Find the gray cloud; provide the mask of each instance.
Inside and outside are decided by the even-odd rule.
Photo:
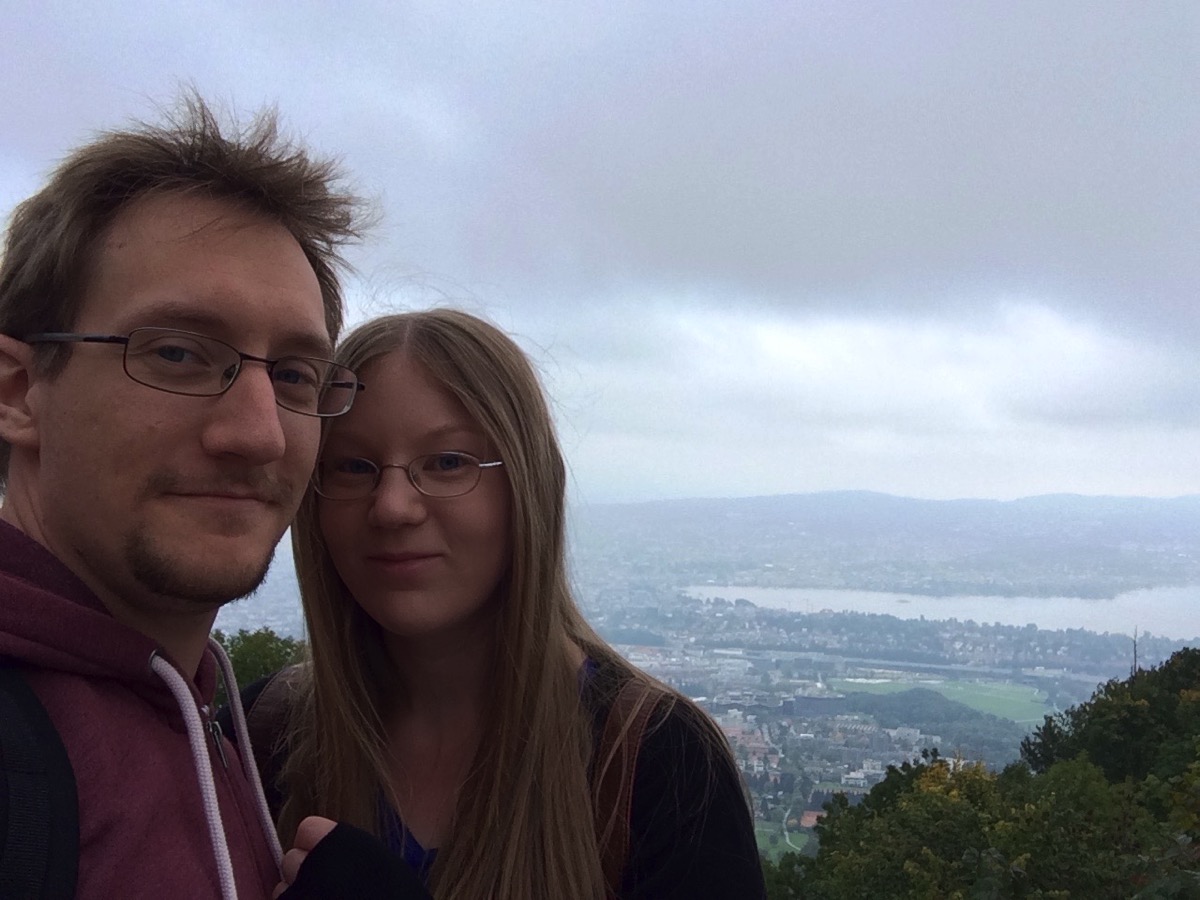
[[[768,4],[719,10],[689,6],[666,25],[633,15],[616,41],[589,44],[572,57],[517,56],[542,69],[543,85],[520,95],[527,104],[518,117],[501,96],[489,146],[495,179],[477,200],[473,220],[485,223],[464,263],[481,274],[517,270],[517,277],[559,285],[598,278],[620,283],[685,285],[713,295],[791,304],[939,307],[1015,290],[1049,294],[1065,304],[1110,304],[1114,314],[1191,314],[1190,295],[1197,281],[1190,236],[1198,232],[1197,178],[1187,150],[1197,139],[1196,13],[1188,7],[1161,8],[1158,17],[1116,6],[1068,5],[821,7]]]
[[[819,3],[612,0],[559,7],[517,2],[453,5],[428,2],[269,6],[206,1],[145,8],[103,3],[61,13],[27,7],[6,11],[7,52],[0,59],[0,204],[6,209],[30,192],[61,153],[95,130],[153,112],[184,81],[237,111],[276,101],[293,130],[319,149],[342,156],[360,188],[378,198],[383,219],[374,239],[355,254],[362,277],[350,286],[360,317],[397,306],[455,302],[487,315],[518,335],[545,370],[582,495],[626,497],[863,487],[932,496],[1053,491],[1178,494],[1198,490],[1200,466],[1186,449],[1200,434],[1197,394],[1200,179],[1193,157],[1200,140],[1200,10],[1190,2]]]

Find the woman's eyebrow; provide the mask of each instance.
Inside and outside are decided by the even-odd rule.
[[[424,442],[462,436],[477,438],[483,440],[488,440],[486,433],[478,426],[468,423],[448,423],[421,432],[417,440]],[[357,430],[342,426],[333,428],[325,439],[324,446],[346,444],[354,445],[371,442],[378,434],[370,430]]]
[[[475,425],[470,423],[449,423],[426,431],[423,438],[439,438],[454,435],[463,434],[475,437],[486,438],[486,436],[482,429]]]

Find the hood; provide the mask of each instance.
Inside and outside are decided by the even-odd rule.
[[[7,522],[0,521],[0,655],[24,665],[94,678],[107,678],[129,683],[129,687],[152,702],[169,710],[177,710],[176,702],[149,665],[153,654],[166,655],[156,642],[113,618],[98,597],[50,551]],[[200,703],[211,702],[216,683],[215,662],[210,652],[205,653],[194,682],[183,673]]]

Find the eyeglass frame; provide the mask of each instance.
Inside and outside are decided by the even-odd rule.
[[[353,378],[355,387],[344,409],[337,412],[313,412],[297,409],[282,402],[277,392],[273,391],[277,406],[298,414],[321,418],[330,418],[342,415],[349,411],[358,392],[365,390],[366,386],[359,381],[352,369],[330,359],[289,354],[272,359],[245,353],[227,342],[198,332],[155,326],[142,326],[131,330],[127,335],[111,334],[58,332],[41,332],[26,336],[22,341],[27,344],[50,343],[73,343],[118,344],[123,346],[122,367],[126,375],[134,382],[153,389],[179,396],[213,397],[222,395],[230,389],[240,374],[246,361],[263,363],[269,376],[273,374],[276,364],[286,360],[299,360],[322,363],[349,372]],[[175,390],[142,380],[130,373],[128,365],[128,348],[133,335],[143,331],[150,331],[181,335],[213,342],[228,348],[238,355],[238,361],[235,370],[225,386],[215,391],[201,393]],[[345,382],[331,382],[344,387],[349,385]]]
[[[354,502],[372,497],[379,488],[384,470],[390,468],[404,469],[408,481],[417,492],[424,496],[436,499],[451,499],[464,496],[474,490],[481,482],[483,470],[503,466],[504,460],[483,461],[473,454],[463,451],[437,451],[418,455],[405,464],[393,463],[382,464],[366,457],[356,456],[348,456],[344,458],[371,464],[375,469],[373,483],[369,491],[355,497],[331,497],[323,493],[320,488],[320,472],[324,461],[319,459],[315,467],[311,481],[313,489],[318,496],[332,502]],[[413,476],[411,466],[418,461],[444,455],[451,455],[469,460],[474,465],[477,475],[472,485],[459,493],[451,494],[433,494],[424,489]]]

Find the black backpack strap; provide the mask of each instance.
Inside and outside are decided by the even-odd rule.
[[[27,900],[67,900],[74,897],[78,873],[79,833],[77,789],[71,764],[56,728],[19,669],[0,663],[0,897]]]

